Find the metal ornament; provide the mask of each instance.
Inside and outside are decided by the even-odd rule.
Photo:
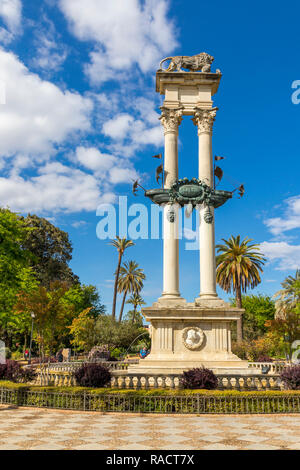
[[[214,189],[204,182],[197,178],[193,178],[190,180],[186,178],[175,180],[170,189],[165,188],[148,190],[144,193],[148,197],[155,203],[159,205],[169,203],[173,204],[177,203],[182,207],[192,204],[193,208],[194,208],[202,204],[216,208],[222,206],[228,199],[232,198],[232,192],[218,190]],[[190,205],[189,210],[190,212]]]
[[[210,210],[210,207],[208,207],[204,214],[204,219],[207,224],[211,224],[213,221],[213,216]]]
[[[167,219],[170,223],[174,223],[176,218],[176,215],[174,210],[172,209],[170,209],[167,213]]]

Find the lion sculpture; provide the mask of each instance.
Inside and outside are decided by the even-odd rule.
[[[182,71],[182,68],[192,71],[210,72],[212,62],[214,61],[214,57],[206,53],[202,52],[202,53],[192,56],[180,56],[168,57],[164,59],[160,62],[160,70],[163,70],[167,72]],[[162,64],[170,59],[170,63],[167,69],[162,69]]]

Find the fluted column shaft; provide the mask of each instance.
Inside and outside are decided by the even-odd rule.
[[[204,218],[205,213],[208,208],[203,204],[200,209],[200,225],[199,229],[200,249],[200,298],[217,298],[216,289],[216,272],[215,249],[215,232],[214,217],[211,223],[207,223]],[[199,141],[198,145],[199,153],[199,178],[213,188],[213,167],[212,144],[212,129],[216,114],[217,108],[209,109],[202,109],[198,108],[195,113],[194,122],[198,128],[198,137]],[[210,206],[210,213],[214,216],[214,209]]]
[[[179,287],[179,251],[178,228],[178,210],[174,207],[174,220],[170,211],[170,205],[164,206],[164,218],[163,229],[164,233],[163,242],[163,288],[162,299],[180,298]],[[178,128],[182,119],[182,109],[170,109],[162,107],[162,114],[160,119],[164,129],[165,144],[164,155],[164,188],[169,189],[174,181],[178,178]]]

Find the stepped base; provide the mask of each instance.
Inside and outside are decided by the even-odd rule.
[[[144,359],[137,364],[129,366],[128,370],[128,374],[136,374],[157,375],[161,374],[168,375],[177,375],[181,374],[185,371],[195,368],[205,367],[211,370],[218,375],[244,375],[248,376],[261,374],[261,370],[252,369],[248,368],[248,362],[240,360],[218,361],[186,361],[156,360],[158,361]]]

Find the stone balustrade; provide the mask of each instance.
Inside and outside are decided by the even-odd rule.
[[[58,372],[47,370],[39,372],[37,377],[34,383],[35,385],[46,386],[67,387],[76,386],[76,380],[72,373],[68,372]]]
[[[237,390],[241,391],[254,390],[279,390],[283,389],[283,385],[279,376],[277,375],[265,376],[260,374],[251,376],[239,375],[217,375],[218,381],[218,389],[223,390]],[[112,388],[127,389],[140,389],[163,388],[167,388],[176,389],[181,388],[180,381],[180,377],[177,375],[156,375],[134,374],[132,375],[114,374],[111,383]]]
[[[286,363],[282,361],[283,362],[249,362],[248,364],[248,368],[262,370],[262,368],[266,366],[270,367],[269,373],[272,374],[279,374],[284,368],[287,364]]]
[[[46,364],[42,365],[42,369],[51,371],[72,372],[80,367],[85,363],[82,362],[66,362],[62,363],[54,363]],[[124,371],[128,369],[129,364],[133,364],[138,363],[138,360],[134,361],[128,361],[124,362],[118,361],[108,361],[98,362],[96,363],[108,367],[111,371],[118,370],[124,370]],[[37,369],[41,368],[38,364]]]
[[[181,388],[180,379],[180,375],[166,374],[155,375],[135,374],[122,373],[119,369],[119,371],[112,371],[112,379],[109,388],[124,389],[162,389],[166,388],[173,389],[177,389]],[[242,391],[265,390],[282,390],[284,387],[279,376],[274,374],[269,376],[260,374],[258,375],[217,375],[218,381],[218,390],[237,390]],[[45,386],[51,385],[61,387],[76,386],[76,380],[71,372],[46,370],[39,373],[38,377],[34,384]]]

